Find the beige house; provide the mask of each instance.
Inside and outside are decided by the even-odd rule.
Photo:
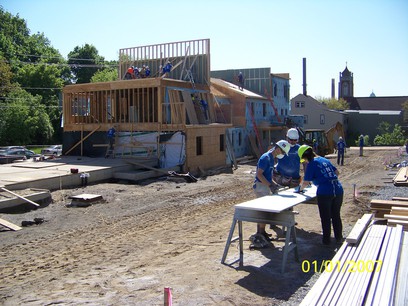
[[[327,130],[334,126],[338,122],[342,123],[345,133],[347,130],[348,117],[345,112],[332,110],[325,105],[321,103],[315,99],[306,95],[300,94],[291,99],[291,115],[304,115],[304,122],[303,129],[320,129]]]

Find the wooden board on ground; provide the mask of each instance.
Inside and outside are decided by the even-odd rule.
[[[10,222],[0,218],[0,225],[1,225],[14,231],[17,231],[22,229],[22,228]]]
[[[397,201],[408,201],[408,198],[404,197],[392,197],[392,200]]]
[[[363,217],[358,220],[349,234],[346,239],[347,242],[350,243],[354,244],[358,242],[364,233],[373,216],[372,214],[364,214]]]

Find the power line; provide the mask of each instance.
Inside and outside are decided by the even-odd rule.
[[[38,55],[34,55],[19,53],[7,53],[10,55],[14,55],[30,57],[43,58],[51,58],[62,59],[60,58],[66,59],[61,56],[54,56]],[[93,61],[96,59],[82,58],[67,58],[67,60],[74,60],[89,61]]]
[[[75,64],[55,63],[42,63],[26,62],[18,60],[2,60],[0,61],[8,63],[10,64],[15,63],[19,64],[38,65],[44,65],[55,66],[66,67],[66,66],[70,67],[89,68],[102,68],[119,67],[119,65],[103,64]]]

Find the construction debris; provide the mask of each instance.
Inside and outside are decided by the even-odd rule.
[[[182,178],[188,183],[194,183],[198,181],[198,179],[196,178],[188,172],[187,174],[180,174],[174,171],[168,171],[169,176],[172,177],[178,177]]]
[[[74,196],[70,196],[69,199],[72,199],[71,203],[65,206],[70,207],[87,207],[92,205],[103,200],[103,198],[101,195],[89,194],[79,194],[81,195]]]
[[[11,230],[16,231],[21,230],[22,228],[10,222],[0,218],[0,225],[1,225]]]
[[[403,166],[405,167],[401,167],[393,179],[393,184],[396,186],[408,186],[408,166]]]

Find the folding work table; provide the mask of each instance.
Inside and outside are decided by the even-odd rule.
[[[262,197],[239,204],[235,205],[235,210],[233,219],[221,262],[224,264],[227,256],[230,245],[234,241],[239,240],[239,266],[243,267],[243,240],[242,221],[258,223],[262,223],[274,225],[278,225],[286,227],[285,245],[283,249],[282,274],[284,271],[288,253],[294,249],[295,254],[295,258],[298,262],[298,253],[296,240],[295,221],[293,207],[298,204],[307,202],[311,203],[316,196],[317,187],[313,185],[304,189],[305,193],[296,193],[294,188],[281,191],[277,194]],[[233,233],[238,222],[238,237],[232,239]]]

